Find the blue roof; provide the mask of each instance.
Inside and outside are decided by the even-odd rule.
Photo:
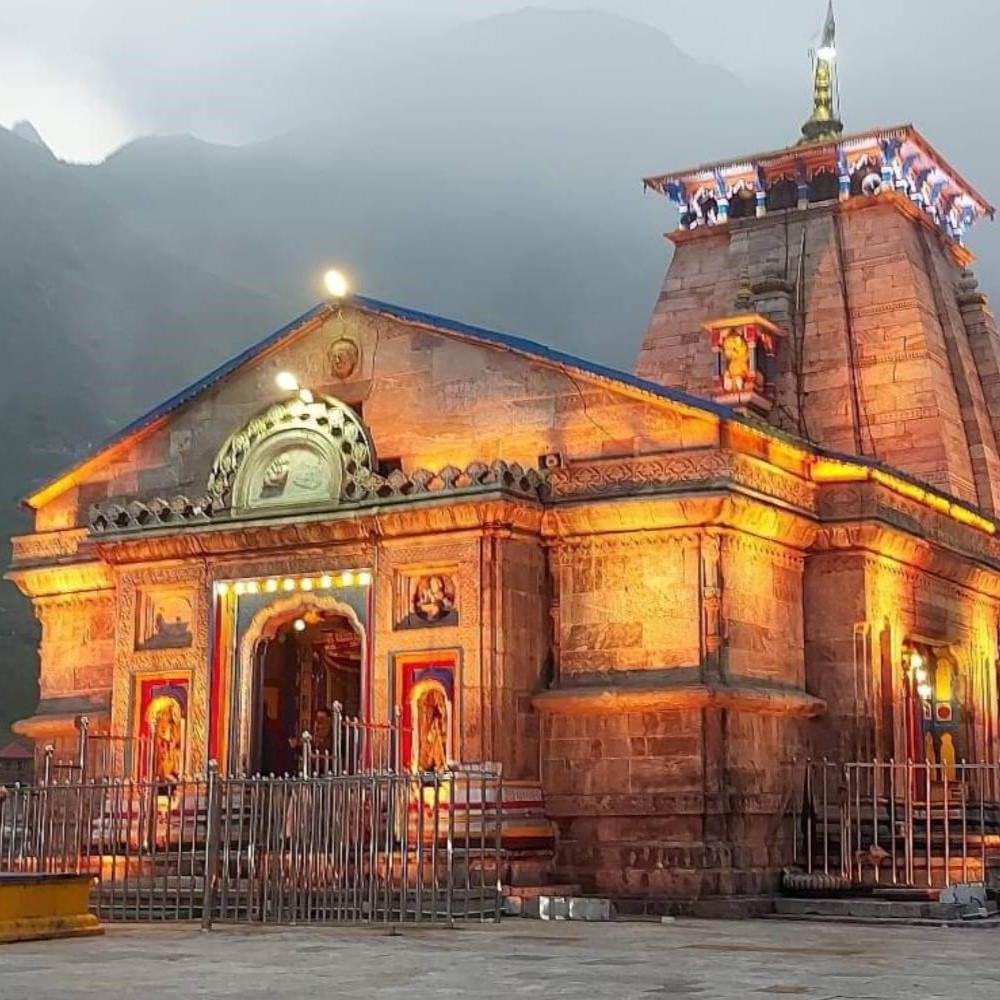
[[[471,325],[361,296],[354,295],[340,302],[323,301],[284,326],[238,354],[127,425],[104,442],[86,458],[34,492],[39,493],[87,462],[186,404],[213,385],[225,379],[268,349],[278,344],[306,324],[342,305],[452,334],[501,349],[514,351],[546,363],[563,367],[645,393],[653,397],[677,403],[728,419],[742,419],[729,408],[679,390],[670,389],[620,370],[583,359],[524,338]]]

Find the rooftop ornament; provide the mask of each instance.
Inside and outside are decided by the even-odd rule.
[[[832,0],[829,0],[821,41],[813,56],[813,78],[814,106],[812,114],[802,127],[803,143],[810,143],[840,138],[845,128],[839,116],[839,104],[836,71],[836,25]]]

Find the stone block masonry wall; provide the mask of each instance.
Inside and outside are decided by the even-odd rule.
[[[557,557],[562,563],[559,582],[559,613],[560,679],[566,682],[594,673],[669,668],[699,663],[698,579],[698,536],[665,533],[582,538],[566,545]]]

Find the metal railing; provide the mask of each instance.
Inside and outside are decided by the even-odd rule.
[[[304,733],[301,738],[302,752],[301,770],[306,776],[356,774],[369,772],[386,773],[401,773],[403,769],[403,743],[409,734],[401,724],[401,709],[397,706],[394,710],[392,722],[380,723],[345,715],[340,703],[333,703],[331,730],[327,749],[323,749],[311,733]]]
[[[377,772],[285,777],[224,777],[212,767],[207,775],[169,783],[129,779],[77,780],[11,788],[0,805],[0,872],[83,872],[93,876],[92,909],[104,920],[200,920],[206,929],[216,922],[329,923],[393,923],[500,919],[502,780],[498,770],[458,768],[424,774]]]
[[[808,873],[836,876],[856,886],[882,884],[904,887],[939,888],[957,883],[989,882],[1000,869],[1000,765],[989,764],[877,761],[838,763],[822,760],[793,764],[801,795],[796,797],[791,816],[795,831],[795,863]]]

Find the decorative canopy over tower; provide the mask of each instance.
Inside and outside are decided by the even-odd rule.
[[[668,235],[676,250],[635,367],[639,376],[747,410],[815,444],[890,464],[989,511],[1000,513],[1000,340],[989,308],[967,290],[972,255],[963,244],[969,229],[982,218],[994,216],[994,207],[910,124],[845,134],[838,103],[836,24],[831,3],[812,61],[813,109],[795,145],[645,178],[644,185],[678,205],[680,226]],[[748,270],[750,291],[737,317],[731,315],[733,298]],[[740,378],[725,370],[729,362],[748,371]]]
[[[994,207],[957,173],[911,124],[846,135],[840,118],[837,85],[835,19],[831,0],[819,47],[813,53],[813,112],[802,127],[802,139],[794,146],[645,178],[643,187],[669,197],[679,208],[681,229],[689,230],[792,208],[804,209],[822,201],[875,197],[894,193],[917,208],[948,238],[960,245],[971,226],[984,216],[994,217]]]

